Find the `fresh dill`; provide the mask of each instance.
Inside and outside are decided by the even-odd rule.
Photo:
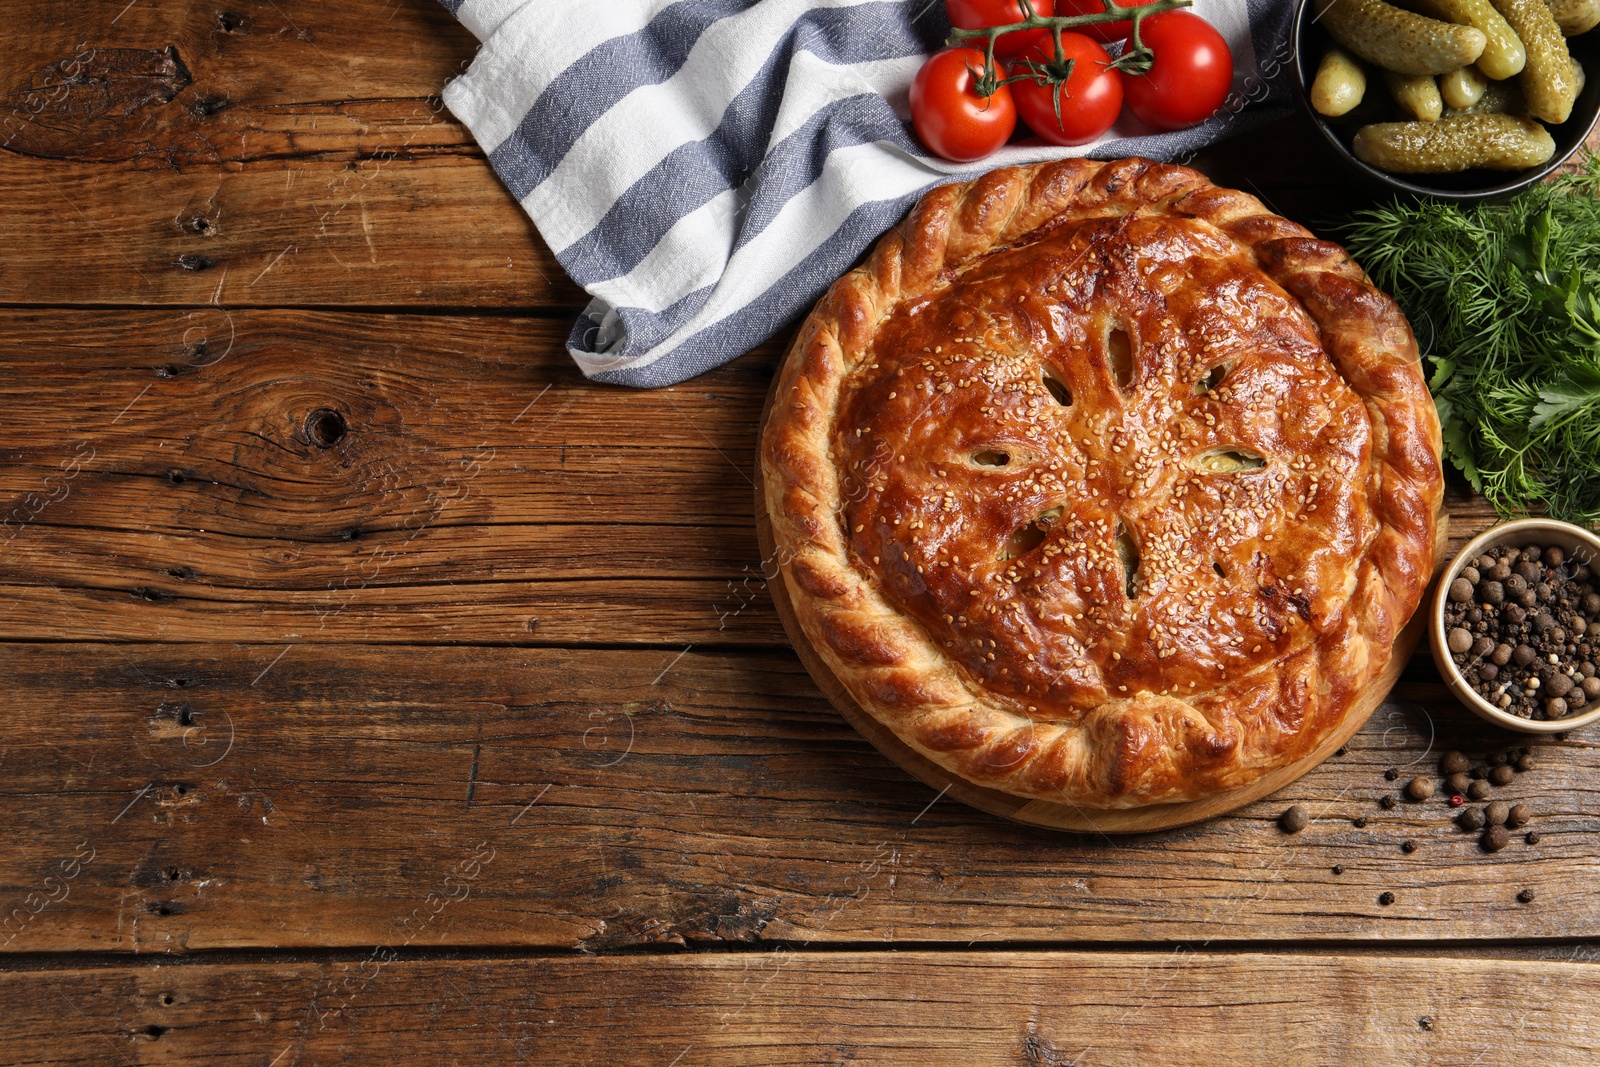
[[[1503,515],[1535,511],[1589,526],[1600,524],[1600,198],[1600,156],[1586,154],[1577,170],[1535,187],[1509,202],[1463,206],[1434,201],[1396,202],[1356,213],[1336,229],[1351,253],[1379,286],[1392,294],[1403,307],[1431,364],[1430,386],[1440,413],[1446,456]]]

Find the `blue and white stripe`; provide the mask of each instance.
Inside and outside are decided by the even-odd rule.
[[[1281,96],[1289,5],[1279,0],[1197,0],[1197,8],[1230,39],[1238,70],[1234,96],[1216,118],[1190,131],[1157,135],[1128,117],[1096,144],[1077,149],[1011,146],[978,165],[954,165],[929,156],[908,129],[907,93],[916,69],[950,31],[940,0],[440,0],[484,43],[467,73],[445,86],[444,101],[472,132],[565,269],[594,298],[569,337],[569,350],[586,376],[640,387],[672,384],[726,362],[783,329],[929,188],[1000,166],[1081,154],[1107,158],[1133,154],[1178,157],[1265,113],[1259,103]]]

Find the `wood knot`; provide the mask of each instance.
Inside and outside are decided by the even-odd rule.
[[[318,408],[308,414],[303,425],[304,438],[314,446],[321,449],[330,448],[337,444],[345,437],[348,428],[344,416],[337,411],[327,408]]]
[[[224,96],[208,95],[198,98],[190,108],[191,113],[202,118],[209,117],[228,109],[232,106],[232,102]]]
[[[192,83],[193,77],[174,46],[160,49],[90,48],[31,72],[11,88],[7,98],[17,103],[0,139],[10,151],[53,159],[91,159],[98,162],[136,159],[153,152],[146,129],[150,112],[168,103]]]

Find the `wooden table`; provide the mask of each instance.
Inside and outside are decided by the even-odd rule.
[[[6,682],[0,757],[0,1062],[36,1064],[586,1063],[601,1064],[1215,1064],[1592,1063],[1600,1038],[1597,734],[1531,743],[1538,766],[1499,793],[1532,804],[1541,841],[1484,855],[1442,802],[1379,804],[1451,747],[1478,756],[1521,740],[1491,731],[1454,704],[1423,657],[1348,749],[1278,795],[1201,826],[1124,840],[1024,829],[954,804],[903,775],[842,723],[796,662],[764,590],[751,513],[754,429],[780,346],[775,342],[682,387],[644,393],[587,384],[562,349],[581,297],[434,93],[472,57],[474,42],[435,1],[12,0],[1,67],[11,109],[0,155],[0,677]],[[1287,122],[1203,156],[1196,165],[1302,219],[1342,202],[1307,140]],[[1454,488],[1455,544],[1492,521],[1488,508]],[[1311,827],[1290,837],[1273,820],[1293,801],[1310,806]]]

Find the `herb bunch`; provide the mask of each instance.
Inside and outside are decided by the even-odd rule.
[[[1379,286],[1394,295],[1409,316],[1432,365],[1429,384],[1441,417],[1446,456],[1503,515],[1537,511],[1587,526],[1600,525],[1600,198],[1600,156],[1586,154],[1577,170],[1537,186],[1508,203],[1461,206],[1440,202],[1393,203],[1356,213],[1337,228],[1350,251]]]

